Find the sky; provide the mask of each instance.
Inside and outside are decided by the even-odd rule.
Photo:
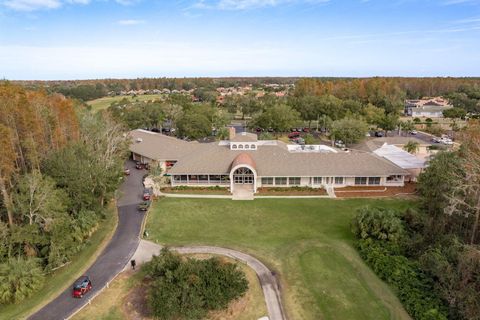
[[[480,0],[168,0],[0,0],[0,78],[12,80],[55,80],[109,78],[170,77],[271,76],[308,76],[357,77],[380,76],[480,76]]]

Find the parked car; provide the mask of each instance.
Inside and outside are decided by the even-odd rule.
[[[409,133],[412,135],[417,135],[418,132],[415,130],[411,130]]]
[[[258,133],[260,133],[264,131],[262,128],[258,127],[254,130]]]
[[[160,129],[156,128],[152,128],[151,131],[156,133],[160,133],[161,132]]]
[[[310,128],[306,127],[305,126],[302,130],[303,132],[308,133],[310,132]]]
[[[430,140],[434,143],[440,143],[441,141],[441,139],[437,137],[434,137]]]
[[[82,276],[74,283],[73,288],[72,296],[75,298],[81,298],[92,289],[92,285],[91,281],[88,276]]]
[[[298,138],[300,136],[300,132],[296,131],[289,133],[288,136],[289,139]]]
[[[335,146],[339,148],[344,148],[346,147],[345,143],[341,140],[336,140],[335,142]]]
[[[374,137],[384,137],[384,133],[381,131],[376,131],[374,135],[376,136]]]
[[[150,205],[150,201],[145,201],[141,202],[138,206],[138,210],[141,211],[147,211]]]
[[[140,170],[144,168],[143,164],[141,162],[137,161],[136,164],[135,168]]]
[[[130,170],[127,168],[124,169],[124,174],[126,175],[130,175]]]
[[[147,201],[150,200],[151,200],[151,194],[149,189],[144,189],[143,196],[143,200]]]
[[[271,133],[275,131],[274,130],[273,128],[268,128],[267,131]]]
[[[453,141],[449,138],[441,138],[440,141],[442,144],[449,145],[453,145]]]

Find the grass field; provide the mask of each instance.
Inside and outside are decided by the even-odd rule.
[[[59,269],[46,277],[44,288],[18,304],[4,306],[0,306],[0,319],[23,319],[48,303],[68,287],[70,287],[75,280],[82,275],[85,271],[95,260],[109,241],[116,228],[118,218],[115,205],[112,202],[106,220],[102,222],[100,226],[91,237],[83,250],[78,253],[71,263]]]
[[[133,288],[139,285],[145,274],[143,271],[134,273],[129,271],[121,273],[111,284],[110,287],[103,292],[88,306],[74,316],[72,320],[89,320],[93,319],[100,320],[121,320],[138,319],[143,318],[132,307],[131,297]],[[258,279],[254,271],[246,265],[240,264],[240,268],[244,271],[249,282],[249,289],[245,296],[232,303],[227,310],[211,313],[208,320],[247,320],[258,319],[263,316],[267,315],[266,306],[264,302],[263,295]],[[231,259],[221,257],[224,261],[235,262]],[[208,258],[208,255],[203,255],[199,258]]]
[[[93,100],[87,102],[87,104],[91,106],[93,112],[96,112],[100,110],[107,109],[113,102],[117,102],[125,98],[129,101],[132,102],[138,101],[140,102],[158,99],[162,98],[162,97],[161,93],[156,95],[140,95],[135,97],[129,96],[123,96],[105,97]]]
[[[163,198],[156,203],[149,214],[146,228],[149,233],[149,238],[159,243],[170,245],[212,245],[233,248],[249,253],[259,258],[279,274],[282,288],[284,302],[290,319],[409,319],[401,304],[392,292],[362,261],[352,246],[353,238],[350,229],[350,223],[356,209],[364,205],[381,206],[403,209],[414,204],[400,200],[366,200],[362,199],[344,200],[316,199],[258,199],[254,201],[237,202],[229,200],[207,199],[183,199]]]

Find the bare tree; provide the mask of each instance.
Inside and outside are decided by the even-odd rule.
[[[452,193],[448,196],[449,200],[449,204],[445,209],[446,214],[459,214],[464,216],[465,218],[473,220],[470,232],[470,244],[474,244],[476,240],[478,232],[480,220],[480,122],[474,122],[472,121],[464,132],[461,134],[462,146],[459,152],[463,160],[461,164],[463,168],[462,173],[456,173],[456,177],[460,182],[453,189]]]

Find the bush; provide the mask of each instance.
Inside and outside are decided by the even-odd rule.
[[[440,298],[435,293],[432,279],[423,273],[418,263],[410,260],[404,256],[396,254],[391,254],[392,247],[388,242],[369,239],[363,239],[358,241],[357,246],[361,257],[373,270],[379,277],[393,287],[408,313],[415,319],[427,320],[434,319],[447,319],[447,313]]]
[[[0,304],[18,303],[23,300],[42,287],[44,280],[44,276],[40,267],[37,259],[27,258],[10,258],[4,263],[0,264]]]
[[[148,293],[148,301],[154,316],[160,319],[203,319],[210,310],[217,310],[226,308],[231,301],[244,295],[248,288],[248,282],[243,272],[239,270],[236,264],[221,262],[217,257],[205,260],[183,259],[178,255],[164,248],[158,256],[153,257],[152,261],[146,265],[147,276],[152,279],[151,286]]]
[[[398,241],[404,233],[403,224],[396,211],[389,209],[364,207],[359,209],[352,223],[352,230],[356,237],[362,239],[371,238],[375,240],[383,240]]]

